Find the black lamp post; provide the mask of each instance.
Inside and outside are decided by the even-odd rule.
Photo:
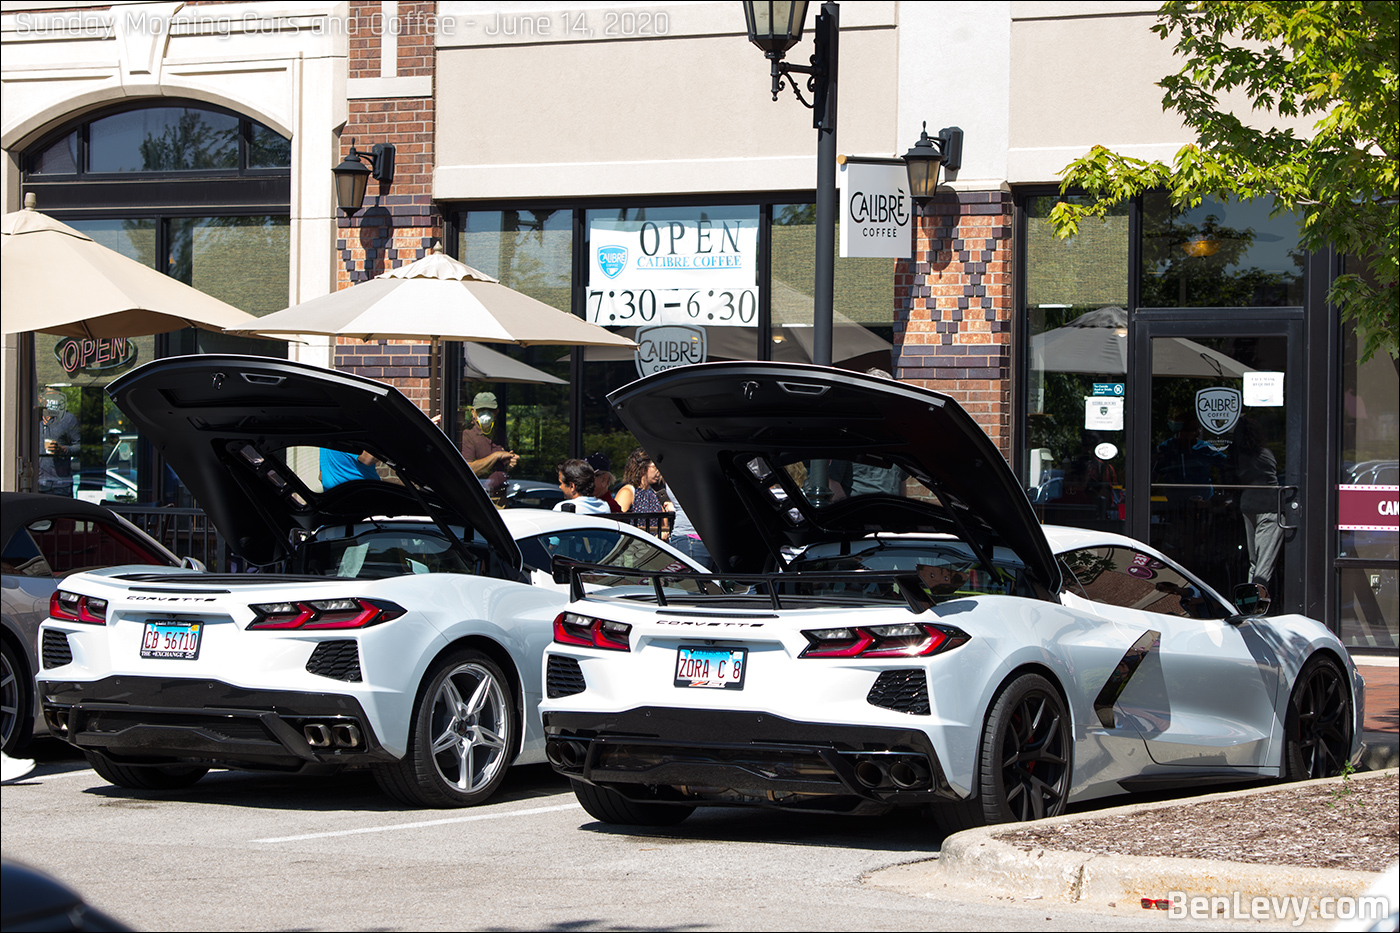
[[[943,128],[936,137],[931,138],[927,133],[924,123],[920,138],[904,157],[907,168],[912,197],[922,206],[936,194],[940,170],[953,171],[960,169],[963,132],[959,127]]]
[[[369,152],[356,150],[353,138],[350,151],[340,163],[332,169],[335,182],[337,206],[351,216],[362,207],[368,182],[371,177],[385,185],[392,183],[394,168],[395,147],[390,144],[375,144]]]
[[[787,63],[782,58],[800,40],[809,2],[760,2],[745,0],[744,5],[749,40],[771,61],[772,93],[774,101],[784,86],[790,86],[801,103],[813,110],[813,125],[818,131],[818,172],[816,190],[816,229],[815,234],[813,363],[829,366],[832,361],[835,231],[837,212],[836,163],[837,94],[839,3],[823,2],[814,30],[815,50],[809,67]],[[806,88],[813,98],[809,104],[792,75],[807,74]]]

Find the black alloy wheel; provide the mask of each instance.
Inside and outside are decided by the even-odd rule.
[[[980,777],[981,805],[986,824],[1039,819],[1060,814],[1066,807],[1070,784],[1072,753],[1072,728],[1066,706],[1052,683],[1040,674],[1025,674],[1008,685],[993,705],[984,728]]]
[[[1314,655],[1305,665],[1295,682],[1289,701],[1285,725],[1284,777],[1290,781],[1330,777],[1340,774],[1348,761],[1353,740],[1354,720],[1351,696],[1343,671],[1334,659],[1325,655]]]
[[[22,745],[25,736],[27,717],[31,716],[30,690],[25,687],[26,682],[32,683],[32,678],[23,678],[23,670],[17,657],[12,653],[10,644],[6,643],[1,647],[0,672],[0,746],[5,754],[12,754]]]

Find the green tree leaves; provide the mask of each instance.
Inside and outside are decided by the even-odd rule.
[[[1364,360],[1381,350],[1396,358],[1400,331],[1400,242],[1400,144],[1400,3],[1383,0],[1172,0],[1162,5],[1154,31],[1164,39],[1174,39],[1181,70],[1162,79],[1164,109],[1177,113],[1197,138],[1179,150],[1170,164],[1124,157],[1098,145],[1062,170],[1061,191],[1082,190],[1088,198],[1058,203],[1050,215],[1058,236],[1074,236],[1083,217],[1103,217],[1110,206],[1153,189],[1165,190],[1176,208],[1196,207],[1204,197],[1273,198],[1276,213],[1295,212],[1300,220],[1303,247],[1316,250],[1330,245],[1349,257],[1350,271],[1336,279],[1328,296],[1356,326]],[[1241,90],[1249,97],[1255,112],[1242,118],[1222,105],[1221,96]],[[1313,121],[1308,135],[1273,125],[1273,116]]]

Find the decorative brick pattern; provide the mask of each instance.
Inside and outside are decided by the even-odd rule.
[[[918,219],[915,258],[898,264],[895,277],[896,310],[895,314],[896,378],[940,391],[958,400],[1009,459],[1012,415],[1010,356],[1012,322],[1011,235],[1012,202],[1007,192],[947,192],[932,200]]]
[[[363,152],[376,143],[392,143],[396,148],[394,180],[387,188],[371,180],[363,208],[352,217],[339,216],[336,250],[338,288],[345,288],[422,257],[443,234],[443,219],[430,194],[434,157],[435,100],[429,97],[349,100],[349,117],[341,139],[341,156],[348,154],[352,143]],[[410,341],[381,341],[364,343],[353,338],[340,338],[335,357],[335,367],[390,383],[426,410],[428,403],[428,344]],[[436,2],[402,2],[398,3],[397,76],[435,76],[435,57],[430,24],[436,12]],[[350,0],[350,16],[355,27],[349,41],[349,77],[372,78],[382,75],[380,3],[375,0]]]

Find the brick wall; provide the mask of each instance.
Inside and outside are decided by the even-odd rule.
[[[430,195],[434,158],[435,98],[351,99],[348,104],[349,118],[341,138],[341,157],[349,153],[352,144],[366,152],[376,143],[391,143],[396,147],[394,179],[388,188],[371,179],[363,208],[349,219],[341,212],[336,247],[338,288],[345,288],[422,257],[443,234],[443,220]],[[428,406],[427,342],[399,341],[364,343],[352,338],[339,338],[335,367],[392,383],[423,408]],[[401,2],[397,5],[400,24],[395,72],[398,77],[435,76],[434,41],[429,26],[436,2]],[[350,78],[376,78],[382,75],[381,40],[376,28],[382,5],[376,0],[351,0],[350,12],[354,28],[350,36],[348,71]]]
[[[1010,350],[1013,293],[1011,277],[1011,196],[1003,191],[984,192],[947,192],[932,200],[918,219],[915,258],[898,264],[895,277],[896,295],[895,332],[896,378],[945,393],[962,404],[1009,460],[1011,453],[1011,393]]]

